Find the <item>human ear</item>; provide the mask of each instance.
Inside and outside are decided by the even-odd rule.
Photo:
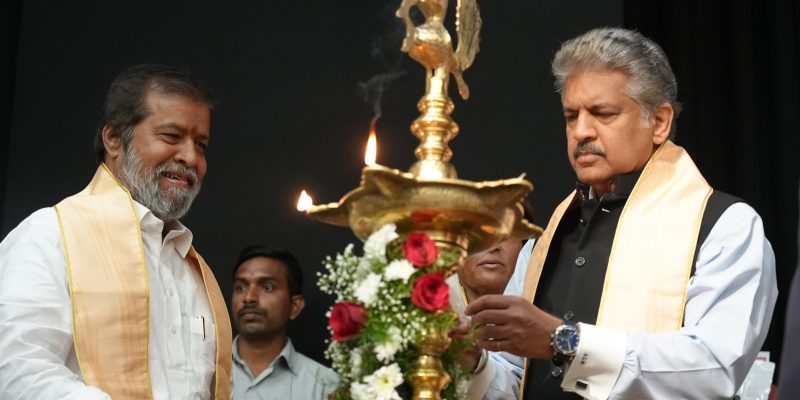
[[[674,110],[671,104],[667,103],[663,103],[655,109],[651,116],[653,128],[653,143],[656,145],[660,145],[668,139],[672,128]]]
[[[290,312],[289,319],[292,320],[296,319],[305,307],[305,300],[303,295],[292,295],[291,298],[291,308]]]
[[[113,135],[112,128],[108,123],[103,128],[101,133],[103,142],[105,149],[105,153],[106,161],[117,159],[121,155],[123,151],[123,147],[121,135]]]

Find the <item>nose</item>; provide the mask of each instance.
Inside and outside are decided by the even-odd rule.
[[[180,147],[176,153],[174,159],[176,162],[188,167],[195,169],[201,156],[198,151],[193,141],[189,140],[185,140],[180,143]]]
[[[244,303],[257,303],[258,301],[258,289],[259,291],[258,285],[251,285],[249,286],[248,286],[244,293]]]
[[[597,132],[594,125],[594,120],[587,112],[580,112],[576,118],[570,129],[571,134],[577,142],[591,141],[597,137]]]

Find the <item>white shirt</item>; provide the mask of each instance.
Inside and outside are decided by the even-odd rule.
[[[57,219],[53,208],[46,208],[33,213],[11,232],[0,244],[0,399],[74,399],[79,400],[110,399],[107,394],[84,383],[75,355],[73,340],[72,311],[65,262]],[[162,240],[162,222],[143,206],[136,202],[136,210],[140,220],[150,289],[149,364],[153,400],[210,399],[211,383],[215,368],[216,337],[212,311],[199,273],[185,257],[191,245],[192,233],[178,221]]]
[[[777,296],[774,253],[764,234],[762,220],[748,204],[736,203],[729,207],[720,217],[699,249],[695,272],[687,286],[684,326],[676,333],[654,334],[619,331],[580,323],[581,336],[575,359],[584,363],[572,362],[565,374],[561,387],[589,399],[731,399],[750,368],[757,353],[765,341]],[[521,295],[526,270],[534,243],[530,240],[521,251],[515,271],[506,290],[505,295]],[[490,363],[505,367],[512,361],[519,376],[523,367],[521,357],[503,357],[490,353]],[[515,374],[501,380],[509,386],[520,385]],[[588,384],[585,389],[579,389],[579,382]]]

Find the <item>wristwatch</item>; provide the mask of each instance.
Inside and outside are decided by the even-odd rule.
[[[560,355],[567,359],[572,359],[576,354],[580,339],[580,331],[578,326],[573,322],[568,320],[556,328],[551,334],[551,344],[557,355]]]

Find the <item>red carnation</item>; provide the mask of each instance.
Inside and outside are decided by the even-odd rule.
[[[358,304],[347,302],[340,302],[333,305],[329,321],[329,325],[333,330],[333,339],[337,341],[341,341],[358,335],[366,322],[367,318],[367,309]]]
[[[425,275],[416,280],[412,289],[411,299],[414,304],[423,309],[432,312],[440,310],[446,307],[449,303],[449,288],[442,274],[437,272],[433,272]]]
[[[438,255],[438,250],[434,241],[425,232],[411,232],[408,236],[404,244],[403,249],[404,256],[416,267],[424,267],[432,264],[436,259]]]

